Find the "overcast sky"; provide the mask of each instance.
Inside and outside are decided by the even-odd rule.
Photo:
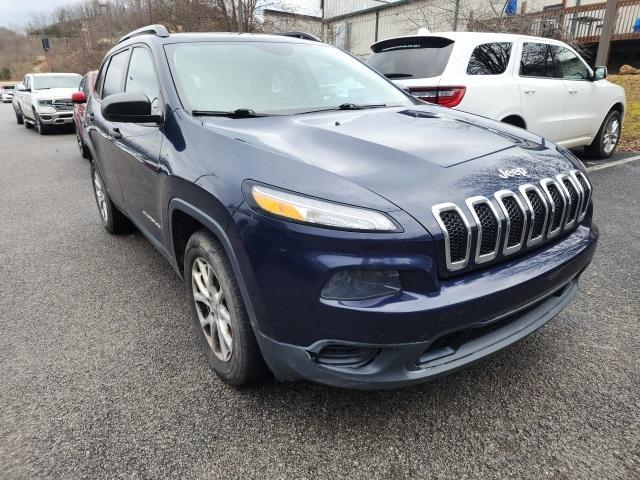
[[[78,3],[78,0],[0,0],[0,26],[19,28],[24,27],[29,20],[32,13],[43,14],[47,14],[52,12],[59,6]],[[286,4],[298,6],[301,13],[314,14],[319,14],[319,6],[320,0],[281,0]]]

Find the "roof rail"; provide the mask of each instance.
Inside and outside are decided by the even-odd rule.
[[[120,43],[131,38],[139,35],[150,34],[160,37],[168,37],[169,33],[166,27],[157,23],[156,25],[150,25],[140,28],[129,33],[124,36],[117,42]]]
[[[309,33],[303,32],[294,31],[292,32],[288,32],[278,33],[277,35],[297,38],[307,40],[319,42],[323,41],[318,37]]]

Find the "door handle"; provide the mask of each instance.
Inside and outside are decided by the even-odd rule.
[[[110,137],[117,140],[122,138],[122,136],[123,136],[118,127],[111,127],[108,132]]]
[[[524,88],[523,91],[524,94],[526,94],[530,95],[535,94],[536,90],[532,88]]]
[[[569,89],[567,90],[569,94],[577,94],[578,92],[578,90],[576,89]]]

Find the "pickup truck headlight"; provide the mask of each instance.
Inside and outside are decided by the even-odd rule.
[[[347,230],[377,231],[384,232],[396,232],[400,230],[388,216],[380,212],[357,207],[353,207],[293,194],[262,186],[254,185],[251,189],[251,195],[256,205],[265,213],[278,217],[309,224]]]
[[[52,100],[38,100],[38,104],[44,106],[51,106],[52,104]]]

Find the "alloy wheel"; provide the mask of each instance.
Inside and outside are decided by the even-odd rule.
[[[613,116],[606,125],[605,130],[603,137],[603,148],[605,153],[609,154],[613,151],[617,144],[619,140],[620,134],[620,122],[618,117]]]
[[[209,345],[216,357],[223,362],[227,362],[231,359],[233,352],[233,340],[234,336],[232,327],[230,314],[227,306],[226,299],[222,286],[209,263],[203,257],[198,257],[193,262],[191,275],[192,279],[192,292],[197,314],[201,327]]]
[[[103,221],[106,224],[108,221],[109,215],[108,217],[107,201],[102,182],[99,175],[97,171],[94,174],[94,188],[99,210]]]

